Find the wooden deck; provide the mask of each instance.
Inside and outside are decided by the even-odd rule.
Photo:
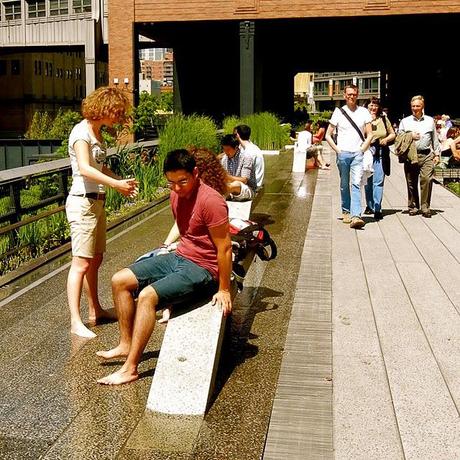
[[[391,176],[386,180],[383,206],[385,218],[377,224],[370,218],[364,230],[354,231],[340,221],[340,202],[337,168],[333,167],[331,172],[319,171],[318,182],[297,285],[292,315],[263,459],[315,459],[320,458],[355,459],[459,459],[460,452],[460,199],[439,185],[434,185],[432,207],[437,213],[430,219],[402,213],[407,207],[406,189],[402,166],[393,161]]]

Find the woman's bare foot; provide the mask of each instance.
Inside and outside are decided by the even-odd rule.
[[[122,345],[118,345],[118,346],[110,350],[96,352],[96,355],[104,359],[110,359],[122,357],[127,357],[129,352],[129,347],[124,346]]]
[[[91,339],[96,337],[96,334],[90,330],[81,322],[76,322],[71,324],[71,333],[76,335],[80,337]]]
[[[105,377],[98,380],[97,383],[105,385],[119,385],[129,383],[138,379],[139,375],[137,371],[125,370],[121,369]]]
[[[88,319],[88,323],[91,325],[97,325],[115,321],[118,319],[116,310],[113,308],[105,310],[101,309],[94,315],[96,316],[89,316]]]
[[[168,308],[163,309],[162,317],[158,322],[159,324],[163,324],[168,322],[170,318],[171,311],[171,307],[166,307]]]

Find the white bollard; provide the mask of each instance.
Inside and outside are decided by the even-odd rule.
[[[304,151],[300,151],[296,142],[294,147],[293,158],[293,163],[292,172],[305,172],[306,162],[306,154]]]

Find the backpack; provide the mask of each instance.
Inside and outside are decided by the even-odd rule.
[[[242,289],[246,271],[242,264],[243,261],[250,251],[254,251],[259,258],[264,261],[268,261],[277,257],[277,245],[270,236],[268,231],[260,224],[249,220],[245,220],[237,218],[231,218],[229,228],[232,244],[233,261],[232,268],[232,275],[236,282],[240,292]]]

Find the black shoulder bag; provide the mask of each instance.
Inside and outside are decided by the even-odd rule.
[[[342,113],[347,119],[354,128],[358,133],[362,141],[365,142],[365,139],[363,134],[356,124],[352,119],[345,111],[342,107],[339,107],[339,108]]]

